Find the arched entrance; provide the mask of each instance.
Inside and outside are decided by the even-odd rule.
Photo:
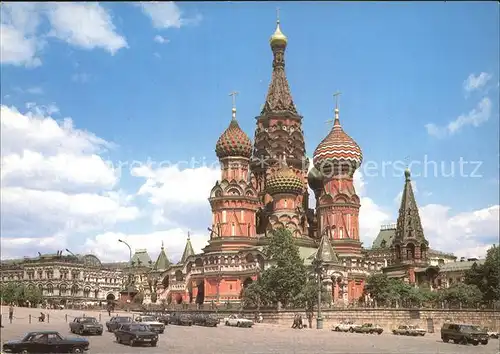
[[[204,303],[205,297],[204,289],[205,285],[204,280],[200,280],[197,284],[197,289],[196,304],[200,304],[200,305]]]
[[[115,299],[116,299],[114,294],[111,293],[106,296],[106,300],[109,302],[115,301]]]
[[[175,296],[175,300],[177,304],[181,304],[182,302],[182,295],[178,293]]]

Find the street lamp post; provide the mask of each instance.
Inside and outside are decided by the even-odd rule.
[[[317,305],[317,329],[323,329],[323,320],[321,310],[321,306],[322,284],[322,277],[323,263],[321,259],[315,259],[314,262],[315,269],[317,273],[318,281]]]
[[[128,247],[129,251],[129,266],[130,268],[132,265],[132,250],[130,246],[126,241],[120,239],[117,241],[124,244]],[[129,303],[131,302],[130,297],[130,284],[127,284],[127,299],[129,302]],[[131,279],[131,272],[129,267],[129,280],[130,281]],[[130,305],[129,306],[128,304],[127,309],[129,309]]]

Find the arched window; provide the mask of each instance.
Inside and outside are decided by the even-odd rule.
[[[47,291],[48,295],[53,295],[53,286],[52,284],[48,284],[47,287]]]
[[[411,260],[415,259],[415,248],[414,244],[410,243],[406,245],[406,252],[407,260]]]
[[[235,225],[233,222],[231,225],[231,236],[235,236]]]

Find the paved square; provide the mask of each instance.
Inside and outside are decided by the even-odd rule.
[[[214,328],[208,328],[195,326],[185,327],[169,325],[161,336],[157,348],[145,347],[132,347],[116,343],[113,333],[104,332],[103,336],[89,336],[91,353],[161,353],[190,354],[196,353],[211,354],[266,354],[270,353],[291,354],[375,353],[420,353],[465,353],[488,354],[499,353],[499,341],[493,338],[487,346],[465,346],[442,342],[437,334],[428,334],[424,337],[413,337],[397,336],[387,333],[380,335],[371,335],[340,333],[324,330],[307,329],[295,330],[268,324],[257,324],[252,328],[237,328],[221,326]],[[1,331],[1,341],[20,338],[25,332],[33,330],[58,330],[61,334],[70,336],[68,323],[66,323],[66,313],[70,322],[74,316],[81,316],[83,311],[60,310],[50,310],[50,323],[39,323],[35,321],[40,311],[36,309],[22,309],[16,308],[14,324],[4,323],[5,327]],[[108,313],[100,313],[103,325],[108,318]],[[99,317],[99,313],[87,311],[85,315]],[[34,320],[30,325],[27,318],[30,313]]]

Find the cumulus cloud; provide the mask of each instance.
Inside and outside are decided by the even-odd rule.
[[[120,49],[127,47],[126,39],[117,33],[109,11],[97,3],[28,3],[2,3],[1,9],[0,38],[0,56],[2,64],[9,64],[18,66],[35,67],[42,64],[40,56],[42,51],[47,43],[46,39],[51,37],[60,39],[73,46],[89,50],[96,48],[101,48],[113,54]],[[48,21],[48,28],[39,25],[45,17]]]
[[[43,47],[44,42],[35,34],[40,24],[40,15],[37,3],[13,3],[3,2],[0,11],[0,16],[1,20],[0,27],[0,59],[2,64],[10,64],[18,66],[36,67],[42,64],[39,53]]]
[[[479,73],[481,74],[476,75],[472,72],[468,77],[463,83],[463,88],[466,93],[467,94],[472,93],[471,92],[479,90],[485,87],[487,83],[491,80],[492,76],[491,74],[484,72]]]
[[[162,242],[164,243],[165,250],[171,262],[178,262],[182,255],[187,240],[188,228],[170,228],[172,229],[140,234],[127,234],[116,232],[109,232],[98,234],[94,239],[87,239],[84,245],[84,249],[88,252],[97,255],[102,261],[127,261],[129,258],[129,249],[124,245],[119,243],[119,239],[123,240],[129,244],[133,251],[137,249],[146,249],[154,262],[157,258]],[[195,231],[190,233],[190,238],[194,251],[198,253],[206,245],[208,238],[208,232]]]
[[[125,38],[117,33],[110,12],[97,3],[64,3],[53,3],[49,6],[48,15],[52,27],[49,35],[64,41],[71,45],[84,49],[90,50],[96,48],[101,48],[114,55],[120,49],[127,47],[127,42]]]
[[[466,114],[463,114],[458,117],[444,126],[439,126],[433,123],[429,123],[425,125],[428,134],[440,138],[453,135],[457,133],[467,126],[479,127],[479,126],[488,121],[491,116],[492,110],[492,102],[489,97],[484,97],[477,105],[477,106]]]
[[[154,38],[154,41],[161,44],[165,44],[169,42],[169,41],[170,40],[165,37],[160,35],[156,35]]]
[[[112,145],[106,141],[88,132],[75,128],[70,117],[58,122],[48,112],[53,112],[55,108],[39,107],[30,103],[29,110],[23,113],[14,107],[1,106],[1,234],[2,257],[20,256],[31,246],[48,246],[66,247],[69,237],[93,230],[100,230],[111,227],[117,223],[135,220],[140,216],[139,210],[116,189],[118,178],[116,171],[100,157],[99,153]]]
[[[494,242],[498,243],[499,231],[499,219],[500,205],[495,205],[483,209],[467,212],[463,212],[452,215],[450,207],[436,204],[430,204],[420,208],[420,214],[426,236],[429,241],[432,248],[445,251],[455,252],[457,256],[470,256],[481,257],[485,256],[486,251]]]
[[[193,18],[184,18],[180,9],[174,2],[161,2],[153,1],[151,2],[142,2],[137,6],[140,6],[144,14],[148,16],[151,19],[153,27],[158,29],[179,28],[185,25],[196,24],[201,20],[201,16],[199,15]]]

